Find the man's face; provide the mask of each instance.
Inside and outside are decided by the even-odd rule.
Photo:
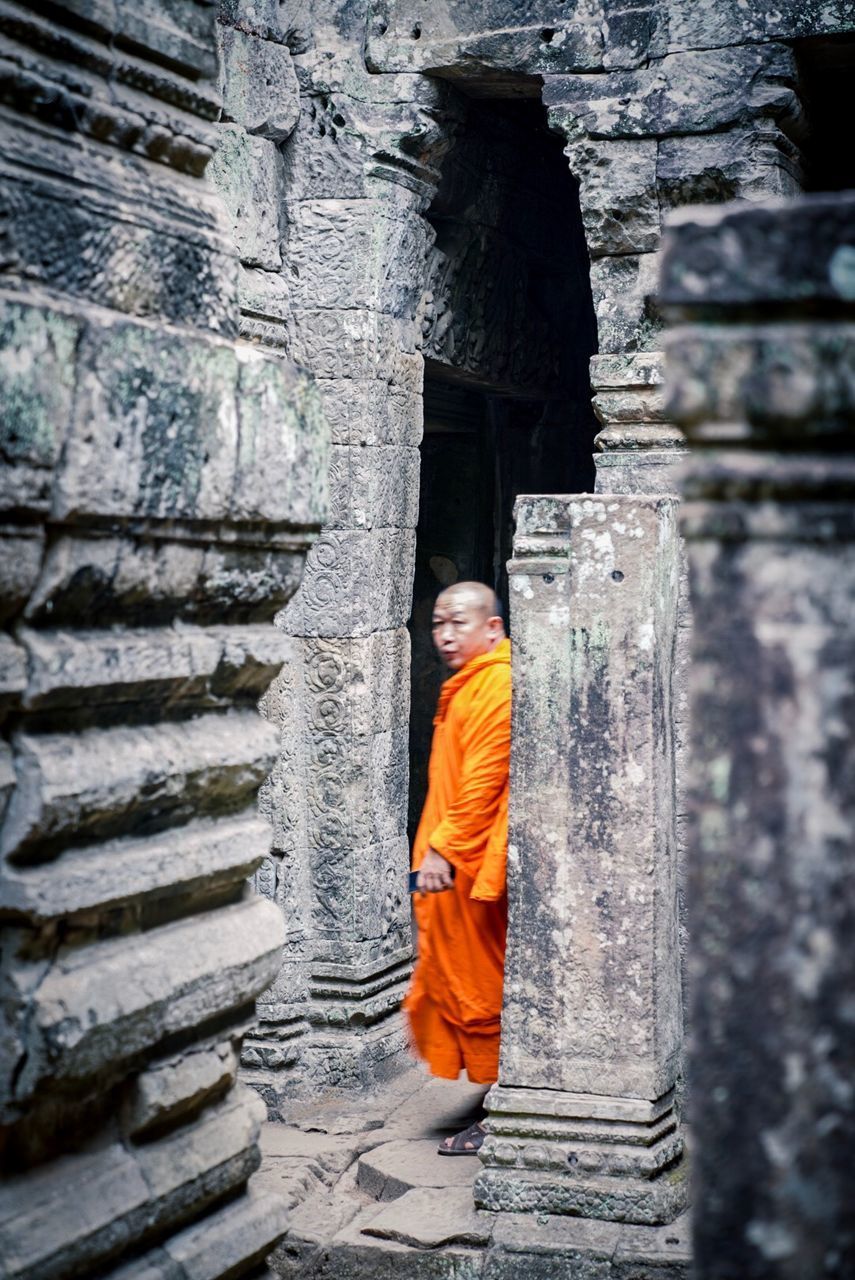
[[[440,594],[435,604],[432,619],[432,631],[433,641],[440,656],[452,671],[457,671],[474,657],[491,651],[504,634],[500,618],[489,616],[489,611],[463,593],[450,595]]]

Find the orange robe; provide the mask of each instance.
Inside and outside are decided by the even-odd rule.
[[[489,653],[474,658],[445,682],[440,693],[430,757],[428,793],[413,848],[413,869],[419,868],[429,846],[444,857],[457,869],[453,889],[414,898],[418,932],[418,959],[405,1004],[415,1048],[435,1076],[456,1079],[463,1066],[474,1083],[491,1083],[497,1079],[507,913],[505,882],[511,698],[510,641],[504,640]]]

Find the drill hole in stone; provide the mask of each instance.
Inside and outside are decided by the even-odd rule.
[[[679,1245],[679,1238],[671,1236],[666,1238],[666,1244],[673,1245]]]
[[[422,33],[422,29],[420,24],[416,23],[412,29],[412,38],[415,40],[420,40]]]
[[[550,573],[544,573],[543,576],[543,581],[548,584],[552,583],[554,580],[554,575]]]
[[[622,571],[616,569],[613,570],[611,575],[612,579],[616,582],[620,582],[624,580],[624,575]]]
[[[544,28],[541,32],[541,36],[540,37],[543,44],[551,44],[556,34],[556,29],[550,28]]]
[[[573,1167],[578,1164],[578,1156],[574,1153],[570,1153],[567,1158],[567,1162],[569,1166]]]

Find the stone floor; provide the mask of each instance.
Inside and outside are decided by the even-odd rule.
[[[476,1158],[446,1158],[435,1154],[439,1139],[466,1126],[485,1091],[468,1083],[433,1080],[416,1068],[388,1084],[383,1095],[291,1104],[287,1123],[267,1123],[262,1136],[263,1163],[258,1179],[285,1194],[291,1207],[289,1231],[271,1260],[274,1272],[284,1280],[547,1280],[687,1280],[689,1273],[688,1224],[685,1217],[667,1227],[652,1228],[557,1217],[486,1213],[473,1208],[471,1186],[480,1165]]]

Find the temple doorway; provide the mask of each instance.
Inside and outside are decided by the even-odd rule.
[[[596,330],[578,192],[559,138],[550,132],[539,96],[497,100],[471,99],[462,104],[463,124],[443,168],[442,181],[427,216],[436,237],[429,261],[425,326],[424,437],[421,452],[420,507],[410,634],[412,646],[411,680],[409,834],[412,839],[425,794],[433,712],[444,671],[431,646],[430,619],[436,592],[453,582],[474,578],[493,585],[508,612],[506,563],[511,555],[514,501],[520,493],[587,492],[594,488],[594,469],[591,457],[597,424],[592,413],[588,363],[596,348]]]

